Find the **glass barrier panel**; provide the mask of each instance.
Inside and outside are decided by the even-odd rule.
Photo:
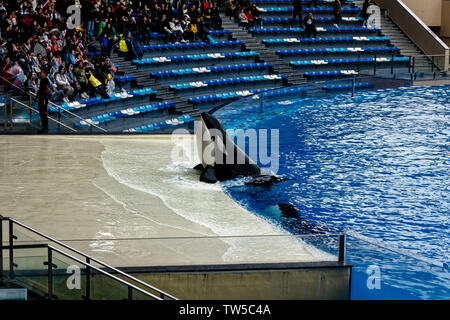
[[[132,300],[156,300],[150,296],[147,295],[135,289],[132,289]],[[155,295],[158,296],[160,295]]]
[[[89,241],[68,241],[67,244],[83,251],[110,265],[117,267],[130,267],[202,265],[232,264],[269,263],[298,263],[308,261],[336,262],[338,258],[338,234],[289,235],[284,234],[280,235],[268,235],[216,237],[185,237],[163,238],[100,239]],[[94,266],[101,267],[97,263],[91,262]],[[94,248],[103,248],[98,251]],[[137,286],[139,284],[130,282]]]
[[[13,252],[14,271],[10,276],[14,282],[16,281],[24,285],[37,294],[44,296],[48,291],[48,267],[46,264],[48,260],[48,248],[32,248],[30,249],[14,249]]]
[[[352,298],[365,299],[432,299],[448,299],[448,295],[450,291],[450,272],[442,264],[430,258],[420,257],[411,252],[406,252],[389,244],[370,242],[355,236],[347,235],[347,247],[346,260],[353,265],[352,274]]]
[[[101,273],[93,271],[91,278],[90,297],[91,300],[124,300],[128,299],[128,286],[120,282]]]
[[[55,267],[53,270],[53,294],[55,299],[64,300],[83,300],[86,295],[86,266],[70,258],[55,251],[52,251],[52,260]]]

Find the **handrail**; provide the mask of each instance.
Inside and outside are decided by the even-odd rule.
[[[77,133],[78,131],[68,126],[63,123],[58,121],[58,120],[51,118],[53,117],[48,117],[48,119],[72,131],[73,132]],[[40,113],[40,112],[31,107],[28,106],[22,102],[19,101],[13,98],[8,98],[11,100],[23,106],[31,111],[36,113]]]
[[[86,121],[87,120],[77,115],[66,109],[65,109],[51,101],[48,101],[49,104],[56,107],[59,110],[61,110],[68,113],[69,114],[82,121]],[[12,86],[18,89],[22,92],[28,95],[29,97],[36,98],[36,94],[34,94],[23,89],[15,85],[8,80],[1,76],[0,75],[0,79],[1,79],[7,82]],[[106,133],[107,132],[109,132],[107,130],[96,125],[92,123],[89,123],[87,122],[89,125],[94,127]]]
[[[60,254],[79,263],[83,265],[87,268],[90,268],[122,284],[154,299],[159,300],[164,300],[161,298],[156,296],[151,293],[144,290],[130,283],[92,265],[79,259],[79,258],[73,256],[48,244],[34,244],[32,245],[13,245],[12,247],[8,246],[2,246],[1,249],[6,250],[34,249],[39,248],[47,248]]]
[[[60,250],[51,246],[52,245],[47,245],[50,249],[55,251],[65,256],[82,264],[87,267],[91,268],[98,272],[103,274],[110,278],[111,278],[125,285],[130,288],[130,287],[136,290],[157,300],[163,300],[163,299],[152,294],[144,290],[113,275],[107,272],[89,264]]]
[[[2,220],[7,220],[20,226],[38,235],[67,249],[80,255],[105,267],[117,273],[148,288],[157,292],[161,295],[169,298],[174,300],[178,300],[178,299],[165,292],[138,279],[118,269],[87,255],[82,252],[59,241],[36,230],[12,218],[8,217],[2,217],[0,214],[0,224]]]
[[[438,61],[437,64],[440,69],[445,71],[449,70],[450,66],[449,58],[450,50],[448,46],[406,5],[400,0],[375,0],[378,5],[383,9],[387,9],[389,16],[402,30],[427,56],[437,55],[441,55],[445,56],[444,62]]]

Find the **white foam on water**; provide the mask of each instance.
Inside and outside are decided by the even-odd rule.
[[[313,261],[336,260],[335,256],[330,255],[308,245],[279,227],[251,213],[229,198],[223,191],[220,184],[206,184],[199,181],[199,173],[192,169],[198,162],[194,161],[174,162],[170,159],[170,152],[173,145],[169,140],[124,140],[103,141],[105,148],[101,155],[102,162],[107,173],[119,183],[133,189],[158,197],[164,205],[176,214],[190,221],[208,228],[212,232],[206,236],[237,236],[236,238],[230,237],[220,239],[229,245],[228,251],[222,257],[224,261],[244,262],[282,261]],[[281,237],[261,237],[245,238],[254,235],[285,235]],[[185,142],[194,147],[192,141],[188,140]]]

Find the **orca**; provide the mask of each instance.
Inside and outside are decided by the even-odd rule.
[[[202,171],[200,177],[200,181],[207,183],[215,183],[218,181],[225,181],[241,177],[252,177],[252,180],[245,184],[259,186],[267,185],[286,180],[264,173],[253,160],[248,157],[228,136],[223,126],[217,118],[210,114],[205,112],[200,115],[200,120],[197,124],[195,131],[198,155],[202,162],[201,164],[197,165],[194,169]]]

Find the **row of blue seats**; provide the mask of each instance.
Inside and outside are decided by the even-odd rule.
[[[225,93],[223,93],[208,95],[194,97],[188,98],[189,102],[198,104],[202,103],[206,103],[219,101],[244,97],[258,93],[270,90],[272,89],[256,89],[252,90],[236,91]]]
[[[91,58],[94,56],[100,55],[102,53],[99,51],[91,51],[87,53],[87,56]]]
[[[243,41],[238,40],[234,41],[219,41],[212,44],[205,42],[189,42],[185,43],[163,44],[147,45],[143,46],[143,51],[158,51],[162,50],[183,49],[196,49],[203,48],[201,49],[207,48],[220,47],[218,48],[225,47],[232,47],[241,46],[245,44]]]
[[[276,53],[280,55],[291,55],[312,54],[347,53],[356,53],[360,52],[371,53],[396,53],[401,50],[397,47],[394,46],[390,47],[373,47],[357,48],[359,47],[351,48],[320,48],[308,49],[286,50],[277,50]]]
[[[109,95],[109,99],[106,99],[99,97],[85,99],[74,102],[67,104],[62,104],[61,107],[65,110],[71,111],[88,107],[101,104],[107,103],[118,100],[127,99],[138,97],[147,96],[158,93],[149,87],[144,89],[140,89],[129,91],[122,93],[117,93]],[[51,107],[48,109],[52,112],[57,113],[59,109],[56,107]]]
[[[380,30],[379,28],[353,27],[320,27],[316,28],[318,32],[327,32],[338,33],[340,34],[344,32],[358,33],[361,32],[379,32]],[[305,30],[302,28],[251,28],[248,30],[252,33],[271,34],[294,33],[304,32]],[[290,22],[290,19],[285,20]]]
[[[305,93],[306,89],[302,87],[298,86],[298,87],[280,89],[278,90],[273,90],[277,88],[268,88],[249,90],[240,91],[201,96],[189,98],[189,101],[196,104],[213,102],[232,99],[235,99],[252,95],[257,94],[263,93],[265,97],[271,97],[288,95],[301,93]]]
[[[291,22],[293,20],[290,18],[280,18],[282,17],[274,18],[270,18],[266,17],[268,18],[262,18],[261,20],[263,24],[276,23],[282,24],[282,23],[286,24]],[[316,23],[325,23],[334,22],[334,17],[315,17]],[[359,22],[359,23],[363,21],[363,17],[342,17],[342,22]],[[298,17],[297,19],[296,17],[295,21],[299,21]],[[316,27],[319,28],[321,27]]]
[[[371,41],[375,42],[379,42],[390,41],[390,38],[386,36],[369,36],[367,37],[334,37],[312,38],[285,38],[267,39],[263,39],[262,42],[266,44],[281,44],[279,43],[286,44],[292,43],[303,44],[326,43],[352,42]]]
[[[143,114],[154,111],[167,109],[176,105],[167,101],[168,102],[163,102],[137,107],[125,109],[118,111],[114,112],[106,113],[89,118],[79,122],[75,123],[75,126],[81,127],[82,126],[88,126],[91,124],[96,124],[94,125],[110,122],[122,118],[126,118],[135,115],[139,114]]]
[[[272,67],[270,63],[265,62],[263,63],[244,64],[228,65],[223,66],[203,67],[191,68],[171,70],[155,72],[151,72],[151,76],[159,78],[170,77],[175,76],[188,75],[214,72],[212,73],[225,72],[236,71],[258,69],[262,69]]]
[[[231,31],[227,30],[208,30],[208,34],[211,35],[215,36],[226,35],[231,35],[232,33]]]
[[[304,76],[310,78],[321,77],[348,76],[357,75],[358,73],[357,71],[353,70],[338,70],[336,71],[328,71],[310,72],[306,72],[305,71]]]
[[[347,90],[352,88],[352,84],[340,84],[338,85],[326,85],[322,86],[322,89],[328,91],[334,91]],[[357,83],[355,84],[355,88],[359,89],[364,88],[370,88],[374,87],[374,83],[366,82],[362,83]]]
[[[202,81],[170,85],[169,87],[173,90],[178,91],[187,89],[191,89],[205,87],[211,87],[227,85],[231,85],[249,83],[263,81],[272,81],[286,79],[287,77],[281,74],[277,75],[272,75],[253,76],[241,77],[229,78],[214,80]]]
[[[188,123],[195,121],[195,120],[196,119],[189,115],[184,115],[177,118],[175,118],[164,121],[153,123],[146,125],[140,126],[135,128],[124,130],[124,132],[141,132],[158,131],[166,128],[178,126],[183,124]]]
[[[280,13],[291,13],[293,12],[293,8],[271,7],[267,7],[263,8],[259,7],[258,10],[259,12],[263,12],[267,13],[271,12]],[[307,10],[313,13],[333,13],[334,9],[332,8],[324,7],[321,7],[317,8],[310,8]],[[345,7],[341,8],[341,13],[357,13],[361,11],[361,9],[357,7]]]
[[[120,83],[124,83],[133,81],[137,81],[137,78],[133,76],[127,75],[123,76],[118,76],[116,77],[117,79]]]
[[[245,51],[241,52],[219,53],[198,54],[178,56],[156,57],[148,58],[140,60],[132,60],[133,64],[143,65],[147,65],[163,63],[178,62],[196,61],[200,60],[221,59],[230,59],[242,57],[252,57],[259,56],[259,53],[252,51]]]
[[[374,62],[375,58],[362,58],[358,59],[339,59],[317,60],[308,60],[294,61],[290,61],[290,64],[294,66],[328,65],[352,64],[363,63],[370,63]],[[393,57],[381,57],[375,59],[377,62],[391,62]],[[405,62],[409,61],[409,57],[394,57],[394,62]]]

